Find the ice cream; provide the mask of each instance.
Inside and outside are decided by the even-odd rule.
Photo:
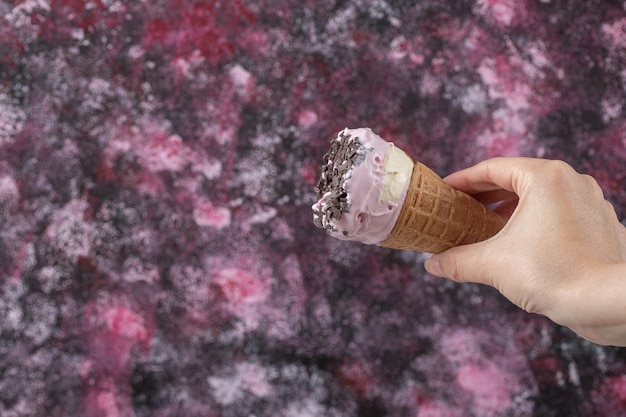
[[[358,241],[390,248],[437,253],[455,246],[474,243],[488,239],[498,233],[505,223],[505,219],[491,211],[471,196],[453,188],[422,163],[414,161],[401,150],[378,136],[368,128],[354,129],[345,128],[331,143],[330,149],[324,158],[321,170],[321,177],[316,188],[318,201],[313,205],[314,223],[338,239]]]
[[[313,205],[314,221],[317,226],[324,228],[334,237],[345,240],[354,240],[369,244],[381,243],[391,232],[398,218],[407,193],[414,163],[403,151],[381,138],[368,128],[351,129],[345,128],[331,142],[330,149],[324,158],[320,180],[317,185],[316,190],[319,200]]]

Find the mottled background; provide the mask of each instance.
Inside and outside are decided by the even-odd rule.
[[[518,0],[275,0],[1,0],[0,17],[0,416],[366,417],[623,416],[626,412],[626,352],[593,345],[543,318],[520,311],[490,288],[435,279],[424,272],[422,255],[333,240],[311,223],[318,165],[330,139],[344,127],[369,126],[443,175],[495,155],[523,155],[564,159],[580,171],[595,175],[622,220],[626,214],[626,7],[625,1]]]

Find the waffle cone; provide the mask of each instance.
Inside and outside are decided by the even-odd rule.
[[[446,183],[436,174],[423,164],[416,162],[414,166],[406,198],[398,219],[388,238],[379,244],[383,247],[432,253],[438,253],[455,246],[474,243],[488,239],[499,232],[505,224],[504,218],[486,208],[485,206],[469,195],[453,188]]]

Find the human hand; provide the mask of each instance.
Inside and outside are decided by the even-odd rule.
[[[452,248],[427,260],[425,267],[431,274],[462,282],[474,282],[493,286],[512,302],[526,311],[545,315],[555,322],[570,328],[584,338],[599,344],[626,346],[626,229],[619,221],[612,205],[605,199],[597,182],[590,176],[580,174],[564,162],[529,158],[494,158],[448,176],[444,180],[452,186],[476,197],[479,201],[489,205],[497,203],[495,211],[510,219],[500,233],[488,240],[474,244]]]

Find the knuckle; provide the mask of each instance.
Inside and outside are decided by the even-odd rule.
[[[523,309],[529,313],[538,314],[547,314],[543,305],[545,301],[544,299],[546,290],[543,286],[527,282],[525,287],[519,293],[521,297],[518,305]]]
[[[519,307],[529,313],[536,314],[540,313],[536,303],[531,297],[523,297],[519,302]]]
[[[561,160],[551,160],[546,162],[547,166],[546,172],[553,178],[560,179],[566,178],[571,176],[576,173],[574,169],[569,165],[565,162]]]
[[[546,161],[542,176],[541,182],[555,189],[565,190],[593,198],[604,198],[603,190],[595,179],[591,175],[578,173],[572,166],[565,162],[560,160]]]
[[[611,216],[611,218],[613,218],[617,219],[617,216],[615,208],[613,204],[609,201],[608,200],[604,200],[603,205],[604,203],[604,209],[609,216]]]
[[[599,198],[604,198],[604,194],[602,189],[598,182],[591,175],[585,174],[581,174],[582,179],[589,192],[593,194],[594,197]]]
[[[570,165],[558,160],[540,160],[533,164],[533,169],[520,169],[518,176],[522,183],[526,183],[530,186],[535,187],[533,186],[559,187],[569,175],[568,169]]]

